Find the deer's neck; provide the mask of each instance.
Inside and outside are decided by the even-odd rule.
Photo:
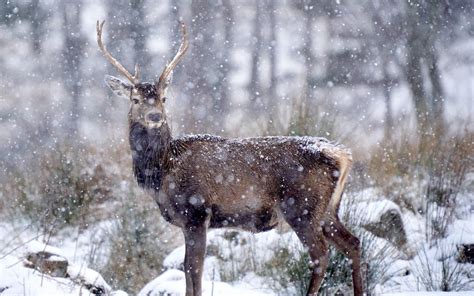
[[[172,138],[170,129],[166,123],[162,125],[159,129],[150,130],[139,123],[130,123],[130,129],[129,140],[132,153],[133,165],[134,174],[139,185],[144,188],[158,190],[161,186],[162,179],[167,172],[170,165],[169,163],[171,150],[170,147]]]

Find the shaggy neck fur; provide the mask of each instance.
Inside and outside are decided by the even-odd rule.
[[[169,168],[171,133],[167,124],[165,123],[158,129],[148,129],[141,124],[136,122],[130,122],[130,129],[129,140],[132,153],[133,165],[134,174],[140,186],[147,189],[159,190],[163,177]]]

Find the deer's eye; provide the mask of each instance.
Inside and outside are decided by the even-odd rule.
[[[167,97],[162,97],[162,102],[165,103],[167,99]]]
[[[133,98],[132,101],[134,104],[138,104],[139,102],[139,100],[135,98]]]

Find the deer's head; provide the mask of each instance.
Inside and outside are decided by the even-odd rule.
[[[138,63],[135,67],[135,74],[131,75],[107,50],[102,41],[102,31],[105,21],[101,23],[97,22],[97,41],[100,49],[109,62],[127,79],[125,80],[110,76],[106,76],[105,80],[107,84],[116,95],[130,100],[131,104],[129,115],[129,120],[134,123],[139,123],[145,127],[151,129],[159,128],[166,123],[165,105],[166,96],[166,92],[171,80],[173,70],[182,58],[187,50],[189,45],[185,25],[181,21],[181,28],[183,36],[181,44],[174,58],[167,65],[156,82],[140,82],[140,69]]]

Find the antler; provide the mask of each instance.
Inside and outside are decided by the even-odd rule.
[[[189,46],[189,43],[187,37],[187,31],[184,22],[180,21],[181,28],[182,34],[182,40],[179,48],[176,54],[172,60],[173,61],[169,62],[163,71],[155,85],[156,88],[158,92],[161,92],[166,86],[166,85],[168,78],[171,74],[174,69],[183,57],[187,50]]]
[[[102,41],[102,30],[105,23],[105,21],[99,22],[99,19],[96,24],[97,35],[97,39],[98,45],[100,49],[103,54],[112,65],[116,67],[118,71],[126,77],[131,83],[135,85],[139,82],[140,72],[140,68],[138,64],[135,65],[135,73],[133,76],[126,70],[124,66],[119,63],[108,51]]]

